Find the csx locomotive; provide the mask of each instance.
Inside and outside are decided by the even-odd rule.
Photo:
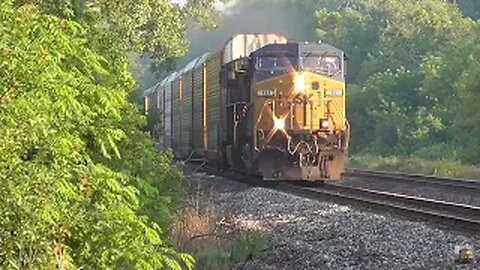
[[[348,149],[349,129],[345,109],[345,59],[343,51],[324,43],[300,43],[287,41],[285,37],[275,34],[236,34],[217,52],[202,55],[145,92],[145,114],[158,113],[160,117],[156,138],[162,147],[172,149],[177,157],[184,158],[194,156],[202,158],[214,166],[262,176],[266,180],[337,180],[343,171]]]

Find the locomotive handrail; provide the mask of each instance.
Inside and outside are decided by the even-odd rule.
[[[259,151],[258,144],[257,132],[258,128],[258,124],[260,123],[260,119],[264,118],[263,117],[264,110],[269,100],[270,102],[271,100],[272,99],[267,99],[263,104],[261,112],[259,116],[256,120],[256,122],[254,128],[254,136],[253,134],[254,142],[254,147],[255,151]],[[263,133],[263,130],[262,131]]]
[[[349,146],[350,136],[350,125],[348,120],[345,120],[346,131],[344,132],[346,133],[345,138],[345,146],[344,150],[348,150]]]

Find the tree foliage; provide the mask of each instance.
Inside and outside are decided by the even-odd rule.
[[[352,152],[369,152],[388,155],[409,155],[418,153],[424,155],[428,152],[438,153],[437,158],[460,158],[472,162],[479,162],[480,158],[470,146],[478,144],[473,135],[478,125],[473,121],[476,80],[476,74],[475,41],[478,35],[476,23],[461,14],[468,7],[474,8],[474,2],[464,1],[459,2],[431,0],[415,1],[397,1],[391,0],[379,1],[365,0],[325,1],[317,9],[317,33],[320,38],[346,50],[349,57],[347,78],[350,86],[348,100],[349,116],[352,126]],[[467,145],[458,144],[469,141]]]
[[[172,156],[168,153],[158,153],[149,135],[141,131],[147,122],[139,115],[137,106],[126,101],[135,84],[128,69],[127,52],[149,52],[160,61],[176,58],[184,52],[186,16],[181,8],[166,1],[89,1],[73,0],[60,2],[47,0],[39,1],[20,0],[0,2],[0,266],[3,269],[151,269],[192,267],[193,258],[176,252],[162,240],[171,217],[171,209],[179,190],[181,172],[170,164]]]
[[[173,3],[169,0],[144,0],[140,1],[130,0],[99,0],[95,1],[73,0],[58,1],[54,0],[11,0],[17,8],[27,4],[36,5],[43,12],[61,18],[78,22],[90,30],[105,35],[102,40],[108,44],[117,46],[124,51],[135,52],[141,54],[147,54],[153,61],[153,68],[156,70],[171,69],[178,58],[184,55],[188,48],[188,43],[186,37],[186,22],[191,21],[203,27],[212,27],[218,22],[220,14],[214,7],[216,3],[230,1],[228,0],[187,0],[183,7]]]
[[[480,57],[479,59],[480,48],[479,44],[480,38],[480,26],[477,23],[470,39],[466,39],[456,48],[452,48],[448,50],[441,60],[444,64],[439,67],[439,72],[446,75],[438,79],[439,82],[445,82],[448,88],[446,89],[453,89],[455,95],[451,95],[451,99],[452,103],[458,105],[452,108],[456,110],[447,110],[452,116],[452,128],[454,132],[454,138],[457,143],[459,150],[459,157],[465,161],[476,164],[480,163],[480,141],[478,135],[480,128],[478,101],[480,99],[479,84],[478,79],[480,75]]]
[[[352,60],[349,64],[349,71],[348,78],[350,83],[362,83],[372,74],[385,71],[389,69],[393,70],[403,67],[407,69],[417,68],[422,62],[424,57],[434,53],[445,46],[452,46],[467,34],[457,29],[469,28],[468,21],[461,17],[457,7],[444,1],[433,0],[413,1],[404,1],[386,0],[381,2],[370,0],[354,0],[341,2],[335,9],[322,8],[317,12],[318,22],[318,33],[320,37],[346,50]]]

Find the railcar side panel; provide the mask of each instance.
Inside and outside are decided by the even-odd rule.
[[[144,106],[145,114],[147,115],[152,111],[153,107],[153,92],[155,88],[153,86],[145,91],[144,98]]]
[[[155,86],[156,107],[156,109],[162,112],[163,109],[163,105],[162,88],[160,83]]]
[[[198,156],[202,156],[204,148],[203,141],[203,124],[204,118],[203,114],[204,96],[204,69],[203,64],[199,69],[195,69],[193,79],[193,86],[194,84],[193,93],[193,141],[194,155]]]
[[[164,106],[164,121],[165,125],[164,130],[164,148],[167,149],[172,147],[172,79],[175,74],[172,74],[166,79],[164,87],[164,101],[165,99]]]
[[[205,99],[207,87],[206,86],[206,65],[204,61],[199,60],[196,65],[194,70],[193,79],[193,131],[192,129],[193,136],[193,140],[194,156],[204,156],[206,148],[206,120],[205,116],[206,112],[206,106]]]
[[[156,110],[157,110],[160,117],[159,122],[155,124],[158,125],[156,130],[155,139],[157,140],[158,146],[162,148],[164,143],[164,135],[163,137],[164,131],[164,121],[162,120],[164,115],[164,95],[163,97],[164,92],[164,88],[163,81],[157,85],[156,88],[156,95],[155,93],[156,99],[156,106],[157,104]]]
[[[206,103],[207,105],[206,115],[207,121],[207,156],[209,159],[213,159],[217,158],[219,151],[218,147],[220,143],[220,120],[221,111],[223,108],[220,103],[220,91],[221,91],[219,74],[221,67],[221,54],[217,53],[208,59],[206,63],[207,95]]]
[[[182,111],[183,109],[182,116],[181,138],[180,157],[185,158],[191,154],[192,148],[192,124],[193,126],[192,117],[192,109],[193,105],[192,98],[193,90],[192,92],[193,84],[192,80],[193,78],[193,71],[188,71],[182,75],[182,96],[183,102]]]
[[[175,78],[172,83],[172,149],[176,156],[180,156],[180,150],[182,139],[182,132],[183,110],[183,103],[182,86],[182,82],[180,78]]]
[[[150,107],[152,111],[153,111],[158,109],[157,92],[157,85],[154,85],[150,94]]]

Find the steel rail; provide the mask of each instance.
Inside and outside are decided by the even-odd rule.
[[[278,189],[303,196],[307,196],[313,199],[323,199],[332,200],[340,204],[349,204],[360,205],[394,211],[396,214],[401,213],[422,218],[426,218],[430,221],[433,219],[442,223],[453,225],[457,228],[478,231],[480,231],[480,207],[441,201],[399,194],[361,188],[357,188],[325,183],[324,184],[311,187],[300,186],[296,184],[281,184],[276,187]]]
[[[368,177],[373,179],[377,179],[389,181],[404,182],[411,182],[440,187],[455,188],[472,190],[476,190],[480,191],[480,180],[438,177],[425,175],[416,174],[396,173],[381,171],[376,171],[353,168],[343,173],[343,176],[350,177]]]
[[[450,202],[436,200],[406,195],[362,188],[351,187],[325,182],[324,183],[288,182],[263,181],[259,178],[254,176],[249,176],[229,171],[219,171],[212,168],[203,167],[203,171],[221,176],[253,186],[260,186],[283,192],[290,193],[302,197],[310,198],[316,200],[330,201],[344,205],[364,206],[370,209],[379,209],[396,214],[402,214],[409,217],[416,217],[423,220],[444,224],[452,228],[471,231],[480,232],[480,207]]]

